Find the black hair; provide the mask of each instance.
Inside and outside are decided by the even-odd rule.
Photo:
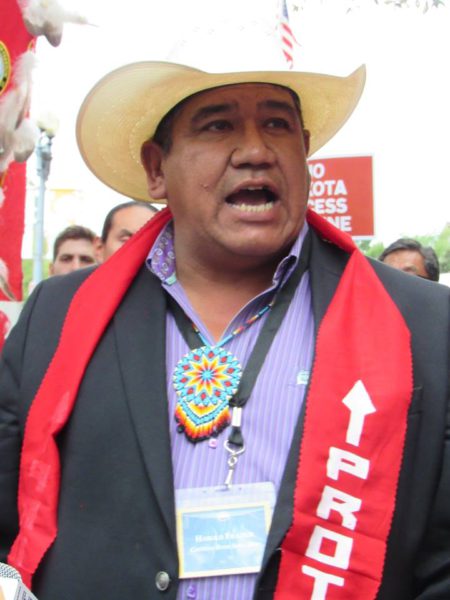
[[[93,231],[86,227],[79,225],[73,225],[69,226],[59,233],[54,242],[53,249],[53,261],[55,261],[57,257],[60,248],[63,243],[68,240],[74,240],[83,239],[88,241],[94,243],[97,237],[97,236]]]
[[[428,275],[428,278],[433,281],[439,281],[440,265],[436,253],[431,247],[425,247],[419,242],[411,238],[399,238],[399,239],[390,244],[382,253],[379,257],[379,260],[383,262],[386,257],[390,254],[397,251],[404,250],[416,251],[421,255],[424,261],[424,267]]]
[[[158,213],[158,209],[154,207],[151,203],[143,201],[134,200],[119,204],[112,208],[108,213],[105,218],[102,229],[101,235],[101,239],[103,243],[105,243],[111,229],[114,216],[117,212],[123,209],[131,207],[138,206],[146,208],[154,214]]]

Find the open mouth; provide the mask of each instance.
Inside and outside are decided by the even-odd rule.
[[[229,195],[226,199],[226,203],[243,212],[250,212],[261,213],[270,210],[278,199],[277,194],[267,186],[247,186]]]

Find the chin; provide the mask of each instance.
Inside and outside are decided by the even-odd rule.
[[[289,236],[279,233],[271,234],[267,233],[256,236],[253,239],[249,236],[242,240],[241,248],[246,250],[249,254],[257,256],[266,256],[268,257],[278,255],[292,246],[298,234],[294,232]]]
[[[279,257],[286,253],[288,249],[292,244],[292,242],[280,245],[280,243],[268,243],[266,241],[263,243],[248,243],[234,248],[230,248],[231,253],[242,258],[246,257],[250,259],[250,258],[271,260]]]

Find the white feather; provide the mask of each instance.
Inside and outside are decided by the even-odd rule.
[[[12,151],[8,151],[10,152],[2,154],[0,156],[0,174],[5,173],[10,164],[13,160],[13,155]]]
[[[29,32],[33,35],[44,35],[53,46],[59,45],[62,35],[64,23],[87,24],[87,19],[83,16],[77,13],[65,9],[55,0],[20,0],[19,4],[21,8],[24,22]]]
[[[1,257],[0,260],[0,277],[7,281],[8,281],[9,277],[9,271],[7,266],[5,262]]]
[[[14,157],[15,147],[19,143],[18,152],[19,156],[23,156],[29,146],[32,133],[30,127],[26,126],[23,132],[16,134],[16,130],[20,127],[29,110],[31,94],[32,80],[32,73],[36,60],[33,52],[29,51],[22,54],[15,62],[13,72],[13,78],[11,86],[0,99],[0,172],[4,172]]]
[[[10,87],[0,99],[0,148],[1,144],[2,132],[11,132],[19,125],[21,120],[25,115],[29,108],[32,82],[32,72],[36,62],[33,52],[29,51],[24,53],[15,61],[13,71],[13,79]]]
[[[34,52],[30,50],[25,52],[19,56],[15,63],[14,70],[14,80],[17,84],[25,82],[30,86],[32,82],[32,74],[33,70],[36,65],[37,60]]]
[[[14,131],[18,122],[21,107],[20,98],[20,92],[16,89],[12,89],[7,92],[2,99],[0,105],[0,172],[4,172],[5,168],[5,163],[12,152]]]
[[[9,300],[16,300],[15,296],[12,291],[9,285],[9,275],[8,268],[4,260],[0,258],[0,288],[3,293],[7,296]]]
[[[14,133],[13,140],[14,160],[18,162],[25,162],[33,152],[36,143],[40,133],[38,126],[30,118],[24,118]]]

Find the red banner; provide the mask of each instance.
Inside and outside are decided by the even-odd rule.
[[[317,213],[325,218],[338,228],[354,237],[374,237],[373,179],[372,156],[358,156],[356,157],[343,157],[316,159],[308,161],[311,177],[311,184],[309,205]]]
[[[22,283],[21,250],[24,227],[24,213],[26,182],[26,163],[11,162],[4,172],[0,173],[0,182],[3,202],[0,208],[0,301],[20,301],[22,297]],[[16,0],[2,0],[2,16],[0,22],[0,104],[12,87],[14,78],[14,67],[18,57],[30,48],[34,38],[28,33],[23,22],[22,15]],[[11,320],[6,317],[4,311],[0,310],[0,349],[3,343],[5,331],[7,332]]]

